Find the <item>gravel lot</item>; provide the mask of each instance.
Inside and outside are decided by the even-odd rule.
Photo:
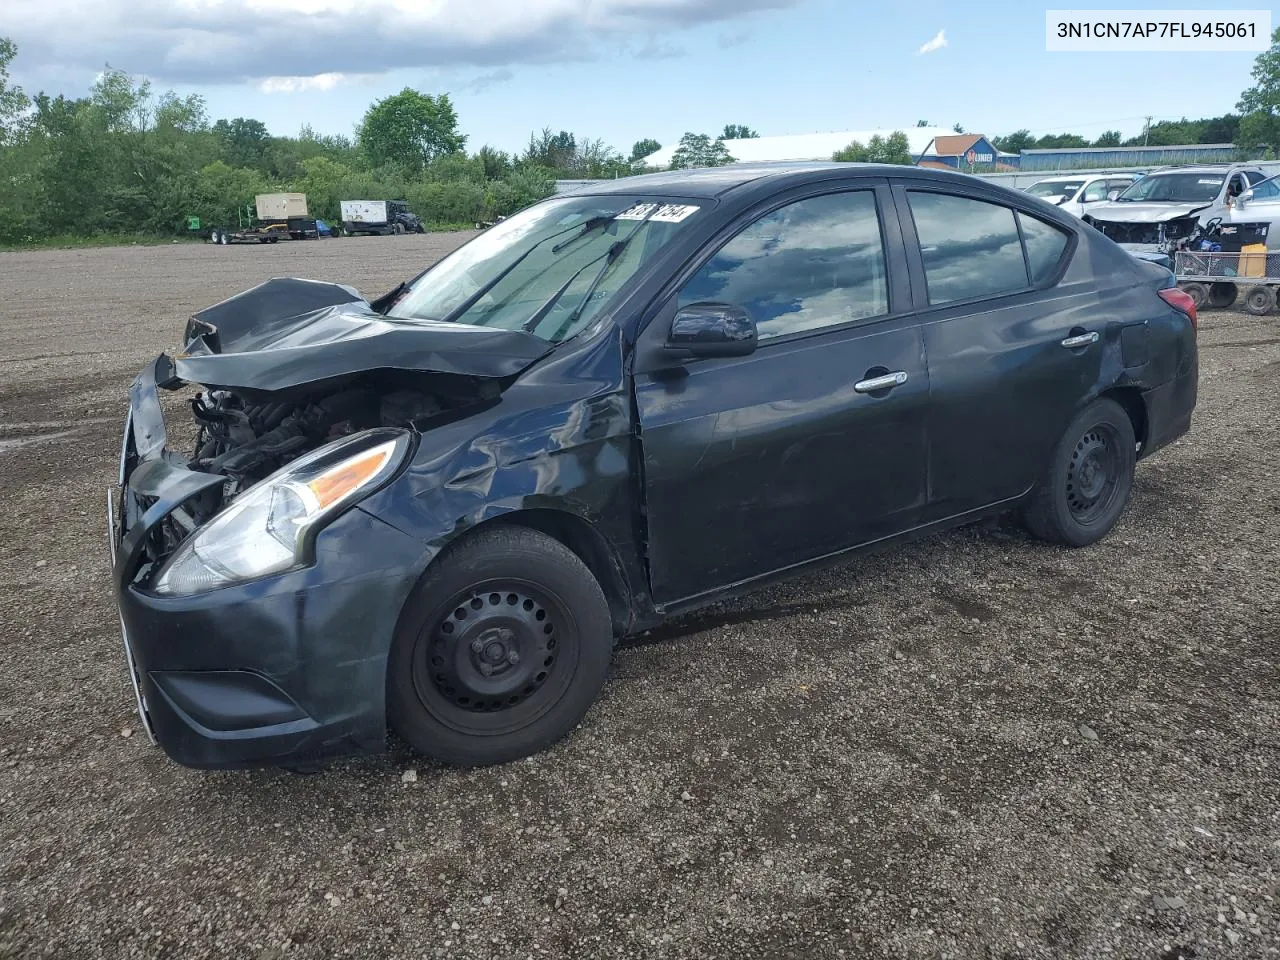
[[[614,678],[578,733],[548,753],[507,767],[460,773],[416,761],[404,747],[307,777],[272,771],[206,774],[174,766],[138,731],[108,584],[103,493],[115,470],[128,381],[158,351],[175,345],[189,313],[272,275],[350,281],[370,296],[381,293],[466,237],[458,234],[225,248],[188,245],[0,255],[0,645],[0,957],[460,958],[597,957],[1227,958],[1280,957],[1280,483],[1280,320],[1230,312],[1202,316],[1201,399],[1192,435],[1140,467],[1134,501],[1122,526],[1103,544],[1077,552],[1044,547],[1004,523],[968,529],[840,566],[689,619],[619,651]]]

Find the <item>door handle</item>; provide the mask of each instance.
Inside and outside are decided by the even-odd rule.
[[[855,391],[859,393],[872,393],[890,389],[906,382],[909,376],[903,371],[898,371],[860,381],[854,384]]]
[[[1095,331],[1087,333],[1068,337],[1061,341],[1061,345],[1065,348],[1071,349],[1083,347],[1098,342],[1100,336],[1098,332]]]

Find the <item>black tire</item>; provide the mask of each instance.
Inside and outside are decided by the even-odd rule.
[[[1136,457],[1133,425],[1124,409],[1110,399],[1102,398],[1093,402],[1074,417],[1053,451],[1047,471],[1036,486],[1022,514],[1026,525],[1033,535],[1045,541],[1079,547],[1090,545],[1108,534],[1122,515],[1130,497]]]
[[[1238,288],[1236,284],[1227,282],[1216,282],[1210,285],[1208,292],[1208,306],[1213,309],[1226,309],[1234,304],[1238,295]]]
[[[1187,282],[1178,284],[1178,287],[1190,297],[1194,305],[1197,310],[1204,308],[1209,298],[1209,289],[1205,284],[1198,282]]]
[[[396,235],[403,235],[405,231],[404,225],[400,223],[396,223],[393,227],[393,233]]]
[[[1268,285],[1260,284],[1249,288],[1245,293],[1244,304],[1245,310],[1252,315],[1263,316],[1270,314],[1275,309],[1276,299],[1274,289]]]
[[[387,703],[390,726],[418,752],[451,765],[476,766],[507,762],[529,756],[559,741],[576,727],[598,695],[608,673],[613,648],[612,623],[605,595],[585,564],[568,548],[545,534],[527,528],[508,526],[479,531],[438,559],[407,602],[389,658]]]

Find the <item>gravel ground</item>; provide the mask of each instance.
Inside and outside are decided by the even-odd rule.
[[[1280,581],[1280,496],[1273,465],[1280,448],[1280,320],[1222,312],[1201,319],[1202,395],[1192,434],[1139,468],[1133,505],[1106,542],[1078,552],[1043,547],[1005,523],[965,529],[781,585],[678,623],[618,651],[615,676],[579,731],[552,751],[506,767],[464,773],[419,763],[403,747],[306,777],[273,771],[204,774],[174,766],[138,732],[108,582],[102,501],[116,464],[127,382],[157,351],[175,344],[188,313],[275,274],[348,281],[374,296],[455,245],[461,234],[251,247],[171,246],[0,255],[0,608],[0,957],[481,958],[618,957],[1247,958],[1280,956]]]

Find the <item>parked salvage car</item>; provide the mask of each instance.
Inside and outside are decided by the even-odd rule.
[[[1273,177],[1257,183],[1242,191],[1233,204],[1226,218],[1226,224],[1252,225],[1256,228],[1265,225],[1267,229],[1254,229],[1251,235],[1264,237],[1269,250],[1280,250],[1280,177]]]
[[[1132,252],[1174,253],[1179,242],[1190,238],[1213,220],[1227,217],[1236,197],[1267,177],[1260,168],[1251,165],[1226,164],[1213,166],[1186,166],[1152,172],[1136,182],[1111,202],[1094,207],[1085,213],[1084,220]]]
[[[1135,463],[1188,431],[1197,394],[1196,312],[1167,271],[1136,260],[1074,218],[1019,192],[946,171],[872,165],[791,164],[680,171],[604,182],[541,202],[493,226],[430,268],[371,302],[347,285],[277,278],[193,315],[181,354],[159,356],[133,381],[117,486],[109,497],[114,583],[142,720],[173,759],[195,767],[312,763],[343,752],[382,750],[389,725],[422,754],[463,765],[510,761],[553,744],[578,725],[605,682],[615,641],[769,580],[870,547],[1014,510],[1041,539],[1081,547],[1108,534],[1128,504]],[[159,392],[197,385],[189,408],[199,432],[189,456],[170,445]]]
[[[1067,212],[1079,217],[1099,205],[1114,199],[1141,177],[1138,173],[1118,173],[1114,174],[1086,174],[1051,177],[1040,180],[1026,188],[1025,192],[1060,207]]]

